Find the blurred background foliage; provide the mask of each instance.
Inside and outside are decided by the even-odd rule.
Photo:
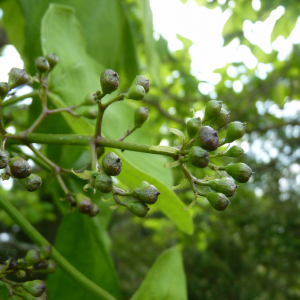
[[[300,192],[300,112],[299,108],[300,88],[300,44],[295,44],[285,59],[280,59],[276,50],[266,53],[245,36],[243,27],[247,19],[253,23],[265,21],[278,6],[283,6],[285,11],[275,24],[270,37],[272,42],[279,37],[288,38],[299,17],[300,5],[298,1],[261,1],[260,10],[254,10],[250,0],[218,1],[194,0],[198,5],[213,9],[220,6],[223,11],[230,10],[231,14],[223,29],[224,46],[235,40],[249,48],[258,61],[258,65],[250,70],[243,62],[230,64],[213,72],[220,74],[221,80],[215,86],[216,96],[231,113],[231,120],[247,121],[247,133],[240,143],[246,152],[240,160],[251,166],[255,173],[247,185],[240,184],[236,194],[232,198],[231,205],[223,212],[215,212],[204,198],[191,210],[194,221],[194,233],[190,236],[181,232],[162,214],[154,208],[152,214],[141,220],[122,210],[111,213],[106,211],[100,222],[107,228],[110,238],[105,234],[106,245],[111,251],[120,283],[122,299],[127,299],[137,290],[150,267],[161,252],[178,243],[183,252],[189,299],[274,299],[278,300],[300,299],[300,230],[299,200]],[[83,29],[89,55],[104,67],[114,69],[121,75],[123,88],[128,86],[136,74],[140,73],[151,78],[151,91],[142,102],[150,108],[148,137],[152,144],[158,144],[162,141],[171,145],[179,145],[179,141],[167,131],[168,127],[185,130],[186,119],[192,117],[191,108],[200,112],[212,97],[200,93],[198,87],[201,81],[191,74],[191,60],[189,50],[193,42],[182,36],[176,36],[183,44],[183,48],[172,53],[168,47],[168,42],[161,36],[153,39],[152,14],[147,0],[109,0],[83,2],[74,0],[46,1],[1,0],[0,5],[3,11],[3,17],[1,21],[0,38],[2,50],[9,42],[17,48],[27,68],[33,73],[33,61],[41,53],[40,22],[51,1],[72,6]],[[10,191],[0,189],[1,195],[13,200],[14,205],[53,243],[64,208],[58,199],[63,196],[52,174],[38,169],[45,183],[40,191],[33,195],[24,192],[16,182]],[[88,153],[80,148],[72,147],[72,156],[68,147],[54,146],[45,150],[53,161],[79,167],[89,160]],[[8,243],[1,243],[1,257],[6,258],[10,251],[21,250],[27,240],[4,213],[0,212],[1,232],[8,232],[14,240],[13,247]],[[16,123],[12,117],[20,109],[18,105],[4,111],[5,123],[21,129],[37,111],[33,100],[33,108],[22,107],[22,111],[28,112]],[[72,131],[63,118],[55,116],[45,125],[42,132],[49,132],[63,127],[67,133]],[[177,194],[187,204],[192,198],[192,192],[186,184]],[[179,184],[183,176],[175,167],[173,171],[174,184]],[[233,81],[243,82],[242,91],[236,92],[233,87]],[[202,170],[193,170],[193,174],[200,178],[204,174]],[[261,66],[266,66],[266,72],[261,74]],[[72,178],[73,187],[79,184]],[[215,159],[216,164],[223,163]]]

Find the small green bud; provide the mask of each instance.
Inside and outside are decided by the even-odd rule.
[[[121,158],[117,156],[114,152],[109,152],[105,154],[102,159],[102,166],[105,173],[110,176],[116,176],[120,174],[122,166]]]
[[[203,126],[198,132],[196,135],[195,140],[195,145],[198,146],[199,146],[208,151],[212,151],[216,150],[219,146],[219,141],[218,132],[216,131],[212,128],[208,126]]]
[[[10,89],[10,88],[7,82],[0,82],[0,100],[3,100],[6,96]]]
[[[90,212],[89,211],[89,216],[92,217],[93,217],[99,214],[100,212],[100,211],[99,207],[95,204],[93,202],[93,206]]]
[[[134,123],[136,128],[139,128],[147,121],[148,117],[148,108],[146,107],[140,107],[135,110],[134,119]]]
[[[237,158],[240,157],[243,153],[244,155],[244,150],[240,147],[235,145],[233,146],[225,153],[222,155],[225,156]]]
[[[41,177],[35,174],[32,174],[27,177],[28,178],[20,179],[19,181],[22,185],[27,191],[32,192],[36,191],[40,188],[42,184],[42,180]]]
[[[199,118],[194,118],[190,119],[187,123],[187,132],[190,139],[195,137],[195,136],[200,129],[201,129],[202,125],[201,119],[198,117]]]
[[[148,182],[144,181],[138,185],[136,189],[134,189],[132,193],[133,197],[144,203],[150,204],[154,204],[157,200],[160,193],[154,185],[150,185]]]
[[[35,297],[39,297],[40,296],[45,292],[46,288],[45,283],[41,280],[32,280],[34,281],[29,281],[22,283],[22,287],[29,293]]]
[[[228,198],[224,195],[221,193],[209,192],[205,194],[205,196],[216,211],[221,211],[225,210],[227,206],[231,204]]]
[[[251,168],[247,165],[243,163],[237,163],[235,164],[231,164],[224,167],[224,170],[238,182],[240,183],[244,183],[248,182],[252,174],[254,173]]]
[[[0,150],[0,169],[1,169],[5,168],[8,164],[8,158],[5,152],[5,151]]]
[[[145,77],[141,75],[137,75],[132,84],[133,85],[141,85],[144,89],[146,94],[147,93],[148,93],[150,89],[150,86],[149,79],[148,79]]]
[[[81,116],[85,117],[89,119],[96,119],[98,114],[98,111],[95,109],[89,109],[91,110],[87,110],[82,113]]]
[[[19,258],[17,261],[18,265],[18,269],[22,269],[26,267],[28,264],[26,259],[24,258]]]
[[[228,125],[230,118],[230,111],[227,111],[223,109],[221,109],[220,113],[210,121],[209,126],[216,130],[219,130],[227,125]]]
[[[18,156],[12,158],[9,164],[11,175],[19,179],[22,179],[27,177],[31,174],[32,170],[30,166],[26,160]]]
[[[77,193],[75,199],[76,197],[76,200],[77,208],[80,213],[87,214],[91,211],[93,204],[90,198],[85,195],[81,193]]]
[[[188,161],[194,166],[200,168],[204,168],[208,165],[209,161],[209,155],[207,151],[202,148],[198,146],[193,146],[189,151],[188,157]]]
[[[212,119],[218,115],[219,114],[220,114],[221,109],[222,105],[222,101],[212,100],[208,102],[206,106],[203,121],[203,123],[208,121]]]
[[[228,197],[229,197],[233,196],[236,190],[237,186],[233,180],[231,178],[227,177],[222,177],[224,178],[212,180],[208,182],[208,186],[215,191],[219,193],[221,193]]]
[[[40,57],[42,56],[38,57],[35,61],[35,66],[39,73],[46,73],[50,68],[50,67],[49,63],[45,57]]]
[[[42,245],[40,248],[40,255],[42,260],[44,260],[44,259],[49,257],[52,253],[52,246],[48,244],[49,245]]]
[[[57,265],[53,260],[49,259],[48,262],[47,271],[50,273],[54,273],[56,270]]]
[[[47,53],[46,58],[48,62],[50,67],[50,71],[58,64],[59,60],[58,56],[54,53],[50,54],[48,54]]]
[[[100,173],[95,179],[94,183],[94,187],[102,193],[108,193],[112,191],[113,189],[113,183],[112,178],[108,175],[104,173]]]
[[[118,74],[114,71],[110,69],[107,69],[101,74],[100,79],[100,83],[102,88],[102,92],[105,94],[110,94],[116,90],[118,90],[117,89],[119,85],[119,78]]]
[[[225,143],[230,143],[236,140],[242,138],[245,133],[246,127],[246,123],[242,123],[237,121],[233,122],[231,122],[228,126],[227,131],[225,137]]]
[[[125,203],[127,208],[135,215],[141,218],[145,216],[148,212],[151,209],[144,203],[136,200],[128,199],[129,198],[125,199]]]
[[[24,69],[12,68],[9,73],[9,77],[8,84],[10,88],[11,89],[15,88],[28,82],[29,78]]]
[[[146,92],[145,91],[144,87],[140,85],[132,85],[129,90],[126,96],[126,98],[134,100],[142,100],[144,97]]]
[[[33,265],[38,263],[41,259],[40,252],[36,250],[32,249],[29,249],[25,257],[26,260],[28,265]]]
[[[96,104],[96,101],[94,99],[94,95],[92,94],[90,94],[86,96],[84,100],[81,104],[83,106],[91,106]]]
[[[49,259],[50,260],[44,260],[40,262],[40,263],[35,266],[35,269],[39,271],[41,273],[54,273],[56,270],[57,265],[53,260]]]

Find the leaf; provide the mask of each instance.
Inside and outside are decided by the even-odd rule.
[[[163,166],[166,168],[171,168],[176,167],[180,165],[180,161],[178,160],[176,161],[175,161],[168,163]]]
[[[0,299],[3,300],[9,300],[9,291],[5,284],[1,281],[0,282]]]
[[[94,175],[94,171],[90,171],[86,170],[82,173],[78,173],[74,172],[73,167],[72,170],[73,174],[74,174],[78,177],[84,180],[93,180],[94,178],[93,173]]]
[[[168,128],[168,131],[176,135],[182,139],[185,144],[186,138],[182,131],[179,130],[174,128]]]
[[[170,153],[171,154],[178,154],[179,151],[176,148],[168,146],[153,146],[149,147],[149,150],[161,151]]]
[[[157,259],[152,267],[147,274],[147,276],[138,290],[130,300],[183,300],[188,299],[187,296],[186,281],[181,254],[177,247],[173,247],[160,255]]]
[[[102,228],[96,224],[94,219],[75,211],[63,217],[59,229],[56,239],[55,244],[56,249],[65,257],[67,257],[69,262],[82,273],[94,282],[117,298],[120,297],[118,286],[118,281],[112,260],[108,252],[101,234]],[[64,274],[65,273],[58,267],[56,271],[53,275],[48,277],[48,293],[50,299],[63,300],[67,299],[78,300],[84,299],[87,300],[95,300],[94,295],[90,293]]]

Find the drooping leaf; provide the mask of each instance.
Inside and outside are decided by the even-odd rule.
[[[150,270],[142,284],[138,290],[130,300],[156,300],[160,299],[167,300],[183,300],[188,299],[187,297],[186,282],[181,254],[177,247],[173,247],[163,253],[159,256]]]

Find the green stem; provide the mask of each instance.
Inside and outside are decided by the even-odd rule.
[[[134,132],[137,128],[138,127],[135,127],[130,130],[127,130],[126,134],[122,137],[118,139],[118,141],[122,141],[128,136]]]
[[[106,108],[105,109],[103,105],[100,100],[100,102],[98,102],[98,113],[95,127],[95,131],[94,138],[101,137],[102,125],[103,116]]]
[[[29,98],[34,97],[39,95],[39,91],[37,90],[35,90],[31,92],[30,93],[19,96],[15,96],[10,98],[6,100],[2,103],[2,107],[4,107],[14,104],[23,100],[27,98]]]
[[[60,268],[76,282],[93,294],[99,299],[108,300],[117,300],[113,296],[90,280],[81,273],[68,262],[53,246],[52,251],[51,257],[60,267]],[[36,244],[40,247],[44,245],[50,244],[20,213],[9,201],[5,201],[4,199],[0,197],[0,206],[20,227],[29,238]]]

